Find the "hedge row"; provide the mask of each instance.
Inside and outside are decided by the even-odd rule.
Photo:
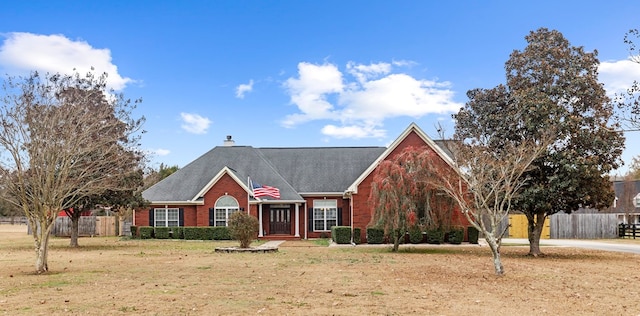
[[[408,236],[409,242],[416,244],[424,242],[431,244],[440,244],[445,242],[445,241],[451,244],[460,244],[464,239],[464,228],[460,227],[458,228],[454,228],[446,232],[439,229],[434,229],[423,232],[419,229],[409,229]],[[387,239],[382,228],[373,227],[369,227],[366,232],[366,236],[368,244],[383,244]],[[476,244],[478,243],[478,230],[474,227],[471,226],[467,228],[469,243]]]
[[[340,244],[350,244],[352,239],[351,238],[351,226],[333,226],[331,230],[332,232],[331,234],[333,242]],[[353,242],[356,244],[360,244],[361,240],[360,235],[362,229],[354,227],[353,230]]]
[[[228,227],[161,227],[139,226],[131,226],[132,238],[149,239],[175,239],[198,240],[231,240],[230,232]],[[464,229],[459,229],[454,229],[446,233],[441,230],[429,230],[424,233],[419,230],[409,230],[409,241],[412,243],[422,243],[424,235],[426,243],[437,244],[444,243],[446,237],[447,242],[453,244],[459,244],[463,241],[464,235]],[[347,244],[351,243],[351,226],[334,226],[332,229],[332,240],[338,244]],[[370,227],[366,229],[366,236],[368,244],[381,244],[385,242],[385,235],[383,228]],[[475,227],[471,226],[467,228],[468,242],[477,245],[479,232]],[[361,244],[361,229],[353,227],[354,234],[353,239],[354,243]]]
[[[198,240],[231,240],[230,232],[228,227],[161,227],[139,226],[131,226],[132,238],[149,239],[155,238],[156,239],[175,239]]]

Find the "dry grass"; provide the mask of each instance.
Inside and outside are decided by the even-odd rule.
[[[494,277],[489,250],[475,246],[439,246],[407,248],[402,253],[389,253],[387,247],[322,247],[310,241],[285,242],[276,254],[215,254],[213,248],[223,243],[149,240],[129,240],[117,238],[82,238],[79,249],[67,249],[68,239],[52,239],[48,275],[36,275],[32,273],[35,260],[30,237],[23,232],[7,232],[6,225],[0,228],[0,312],[8,315],[71,314],[106,315],[208,315],[224,314],[297,315],[381,315],[432,314],[451,315],[465,314],[484,315],[605,315],[640,314],[637,285],[640,281],[637,271],[640,256],[565,248],[542,248],[548,256],[534,259],[526,256],[526,247],[503,247],[504,263],[507,273],[504,277]]]

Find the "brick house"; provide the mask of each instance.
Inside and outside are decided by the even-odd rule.
[[[371,220],[372,212],[368,204],[373,174],[380,161],[391,158],[408,146],[421,147],[434,151],[442,160],[451,161],[446,152],[424,133],[416,124],[412,123],[389,147],[320,147],[298,148],[256,148],[248,146],[236,146],[229,136],[224,146],[217,146],[165,179],[143,192],[143,197],[150,202],[150,209],[135,211],[134,225],[143,226],[226,226],[230,215],[236,211],[245,211],[259,219],[260,227],[259,238],[316,238],[329,235],[331,227],[335,225],[358,227],[362,229],[362,240],[365,240],[366,227]],[[280,189],[280,198],[254,197],[249,178],[253,184],[259,183]],[[467,223],[457,211],[454,220],[461,224]]]

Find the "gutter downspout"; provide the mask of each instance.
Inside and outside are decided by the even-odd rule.
[[[351,237],[351,245],[353,246],[357,245],[354,242],[354,235],[353,216],[353,199],[352,192],[350,192],[348,193],[349,199],[349,203],[350,219]]]

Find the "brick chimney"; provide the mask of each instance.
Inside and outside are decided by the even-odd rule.
[[[226,138],[227,139],[223,142],[223,146],[227,147],[231,147],[235,145],[235,141],[233,140],[231,135],[227,135]]]

